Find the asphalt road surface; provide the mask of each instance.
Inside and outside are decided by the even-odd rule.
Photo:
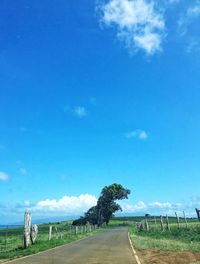
[[[79,241],[56,248],[34,255],[13,261],[10,263],[15,264],[31,264],[36,263],[47,264],[112,264],[136,264],[130,244],[128,238],[127,232],[127,228],[114,228]]]

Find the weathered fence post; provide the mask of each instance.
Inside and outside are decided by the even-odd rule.
[[[55,225],[56,237],[57,240],[58,238],[58,229]]]
[[[198,220],[200,221],[200,210],[196,208],[195,208],[197,215]]]
[[[163,218],[161,214],[160,218],[161,230],[164,231]]]
[[[35,224],[31,226],[31,229],[30,236],[32,244],[34,244],[36,241],[38,233],[38,226]]]
[[[170,231],[169,220],[168,215],[166,215],[166,219],[167,229],[168,230]]]
[[[28,247],[30,243],[30,239],[31,223],[31,213],[29,212],[25,212],[24,219],[24,248],[28,248]]]
[[[180,228],[180,224],[179,217],[176,211],[175,214],[177,222],[178,228]]]
[[[145,225],[146,231],[149,231],[149,226],[147,217],[145,217]]]
[[[49,229],[49,234],[48,239],[50,242],[52,235],[52,226],[50,224]]]

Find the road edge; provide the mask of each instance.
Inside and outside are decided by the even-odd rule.
[[[131,248],[134,256],[137,263],[137,264],[141,264],[140,260],[133,246],[132,241],[130,237],[129,231],[128,233],[128,237]]]

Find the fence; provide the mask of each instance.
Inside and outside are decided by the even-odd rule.
[[[180,229],[181,228],[185,228],[187,229],[191,226],[188,224],[192,223],[197,222],[197,219],[195,218],[187,218],[185,213],[183,210],[183,214],[180,216],[176,211],[174,217],[169,217],[168,215],[162,216],[164,215],[156,216],[152,216],[146,215],[141,221],[132,223],[133,224],[134,224],[137,226],[138,230],[143,231],[141,230],[148,231],[153,230],[170,231],[171,229],[171,227]]]
[[[39,228],[39,230],[37,238],[37,243],[52,243],[56,244],[56,241],[61,240],[65,241],[76,240],[76,237],[79,236],[89,233],[97,229],[97,225],[93,226],[88,224],[84,226],[74,226],[68,223],[59,223],[55,224],[49,224],[39,225],[38,230]],[[24,227],[19,227],[15,228],[8,228],[0,229],[0,253],[4,253],[19,249],[24,247]]]

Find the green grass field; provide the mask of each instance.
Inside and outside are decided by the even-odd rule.
[[[63,222],[59,223],[51,224],[53,226],[52,237],[50,241],[48,240],[49,224],[39,225],[39,231],[36,243],[25,250],[23,247],[23,228],[21,227],[9,229],[0,229],[0,259],[11,259],[28,255],[32,254],[51,248],[61,245],[65,244],[87,237],[93,235],[98,232],[101,232],[104,228],[92,230],[92,232],[83,232],[83,230],[76,234],[72,227],[70,222]],[[58,233],[55,232],[55,227],[57,227]]]
[[[170,231],[166,229],[166,224],[164,224],[165,229],[163,232],[161,229],[159,223],[155,224],[152,218],[149,222],[150,230],[148,231],[144,230],[140,231],[134,222],[129,225],[129,232],[134,245],[136,249],[153,249],[165,251],[187,251],[196,252],[200,251],[200,224],[197,220],[191,219],[188,221],[188,229],[183,221],[180,224],[180,228],[177,226],[175,218],[170,218]]]

